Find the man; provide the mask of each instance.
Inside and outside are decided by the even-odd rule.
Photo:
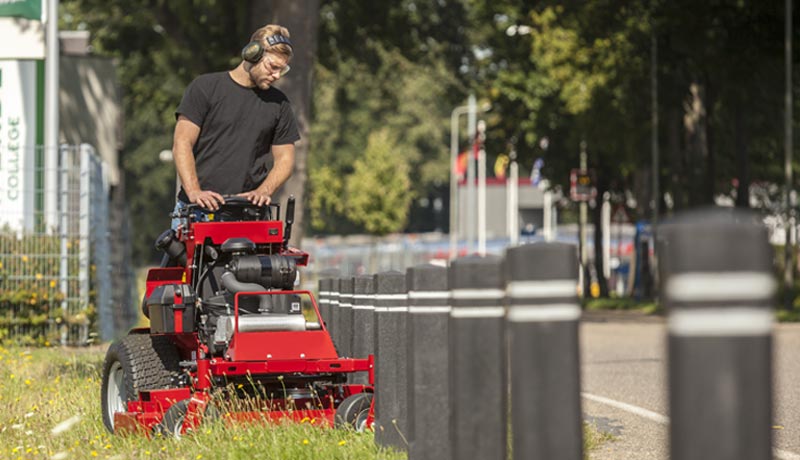
[[[182,186],[178,194],[176,211],[192,202],[214,212],[224,202],[224,195],[239,195],[258,205],[270,204],[272,194],[291,176],[294,162],[294,143],[300,138],[293,110],[286,96],[271,85],[288,72],[292,53],[288,30],[278,25],[267,25],[254,32],[249,43],[242,51],[242,61],[234,70],[201,75],[187,87],[176,113],[177,121],[174,134],[173,155]],[[267,173],[266,158],[271,149],[273,160],[273,168]]]

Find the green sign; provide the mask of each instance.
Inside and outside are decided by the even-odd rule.
[[[0,0],[0,17],[19,17],[37,20],[41,20],[42,10],[42,0]]]

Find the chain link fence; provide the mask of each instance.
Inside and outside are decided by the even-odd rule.
[[[30,166],[41,162],[23,162],[17,171],[0,171],[0,205],[2,209],[0,220],[0,339],[26,343],[55,343],[78,345],[93,342],[98,332],[104,338],[111,338],[115,334],[114,313],[111,308],[112,288],[109,231],[109,188],[107,167],[89,144],[61,146],[58,169],[50,169]],[[37,147],[34,152],[22,152],[26,158],[43,158],[43,148]]]

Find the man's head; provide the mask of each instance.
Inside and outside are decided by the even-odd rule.
[[[271,84],[282,76],[288,71],[293,52],[289,39],[290,35],[287,29],[278,25],[270,24],[256,30],[251,37],[251,42],[243,50],[242,55],[246,62],[245,67],[253,83],[261,89],[267,89]]]

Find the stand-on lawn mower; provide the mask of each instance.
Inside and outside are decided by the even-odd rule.
[[[288,246],[294,214],[294,198],[289,198],[285,226],[280,220],[280,205],[256,206],[241,197],[230,197],[213,215],[192,204],[180,211],[181,226],[163,233],[155,245],[166,253],[160,268],[149,269],[142,309],[150,321],[150,328],[136,328],[109,347],[103,367],[102,408],[104,425],[113,433],[142,432],[149,435],[155,432],[178,436],[197,426],[204,417],[224,417],[236,420],[317,420],[322,425],[349,426],[362,430],[373,425],[373,357],[357,359],[339,357],[310,291],[294,290],[298,268],[307,265],[309,255]],[[370,385],[348,384],[348,373],[368,372]],[[220,411],[219,403],[239,409]]]

